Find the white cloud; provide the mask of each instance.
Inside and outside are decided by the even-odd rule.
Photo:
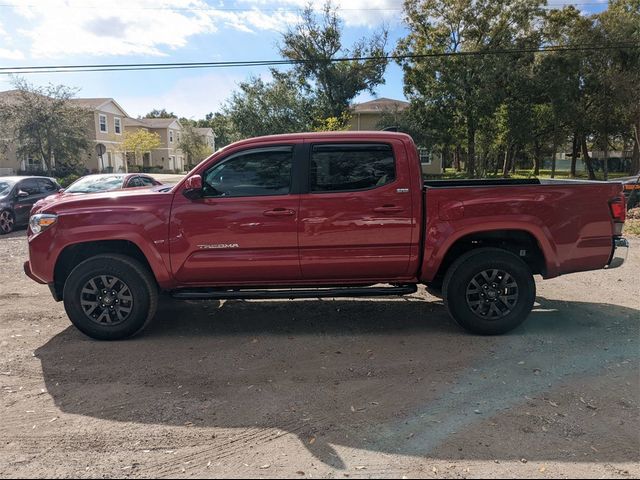
[[[285,26],[298,18],[294,12],[277,9],[262,11],[258,8],[232,9],[216,8],[202,0],[167,0],[160,3],[155,0],[115,0],[105,4],[73,2],[66,0],[47,0],[43,3],[22,5],[14,9],[14,13],[27,20],[16,32],[30,40],[31,55],[36,58],[57,58],[83,54],[97,56],[143,55],[159,56],[166,55],[169,51],[184,47],[191,36],[215,32],[223,25],[240,31],[251,32],[269,30],[282,31]]]
[[[340,16],[344,21],[347,26],[372,28],[385,23],[390,23],[399,22],[402,18],[403,13],[402,2],[399,0],[333,0],[334,5],[336,5]],[[309,3],[308,0],[240,0],[242,4],[265,9],[272,8],[280,8],[294,10],[303,8]],[[326,0],[311,0],[314,10],[321,11],[324,5]]]
[[[11,49],[0,48],[0,58],[4,59],[13,60],[20,60],[24,59],[24,54],[19,50],[15,49],[9,50]]]

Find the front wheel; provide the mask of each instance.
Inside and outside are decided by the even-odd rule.
[[[117,340],[127,338],[141,331],[153,317],[157,308],[158,289],[150,272],[139,262],[127,256],[106,254],[92,257],[82,262],[75,267],[65,282],[63,296],[65,309],[72,323],[85,334],[95,339],[104,340]]]
[[[533,307],[536,291],[533,276],[528,265],[517,256],[507,251],[494,248],[483,248],[466,253],[450,267],[445,277],[443,291],[447,307],[451,315],[458,324],[472,333],[484,335],[496,335],[508,332],[520,325],[526,319]]]
[[[4,234],[8,234],[12,232],[15,226],[15,217],[14,213],[9,210],[2,210],[0,213],[0,235]]]

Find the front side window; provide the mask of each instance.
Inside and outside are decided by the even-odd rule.
[[[114,121],[114,130],[116,134],[121,134],[121,119],[119,118],[115,118]]]
[[[99,114],[99,126],[100,132],[106,133],[108,131],[107,128],[107,119],[106,115]]]
[[[37,179],[29,179],[22,181],[19,185],[19,189],[26,192],[30,195],[36,195],[41,193],[41,189]]]
[[[291,184],[291,172],[293,160],[293,147],[276,147],[246,151],[237,154],[209,169],[204,176],[204,195],[211,197],[238,197],[276,195],[285,195],[289,193]]]
[[[311,158],[309,185],[310,192],[330,192],[351,191],[371,189],[391,183],[395,180],[395,164],[392,147],[385,144],[328,144],[326,145],[314,145]]]

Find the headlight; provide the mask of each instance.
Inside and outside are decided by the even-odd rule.
[[[30,217],[29,225],[31,230],[35,235],[45,230],[57,222],[57,215],[53,214],[37,214]]]

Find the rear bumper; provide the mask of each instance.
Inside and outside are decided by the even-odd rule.
[[[616,268],[622,266],[625,262],[627,258],[629,249],[629,243],[627,239],[620,237],[614,239],[614,244],[612,256],[608,264],[605,268],[609,269]]]

